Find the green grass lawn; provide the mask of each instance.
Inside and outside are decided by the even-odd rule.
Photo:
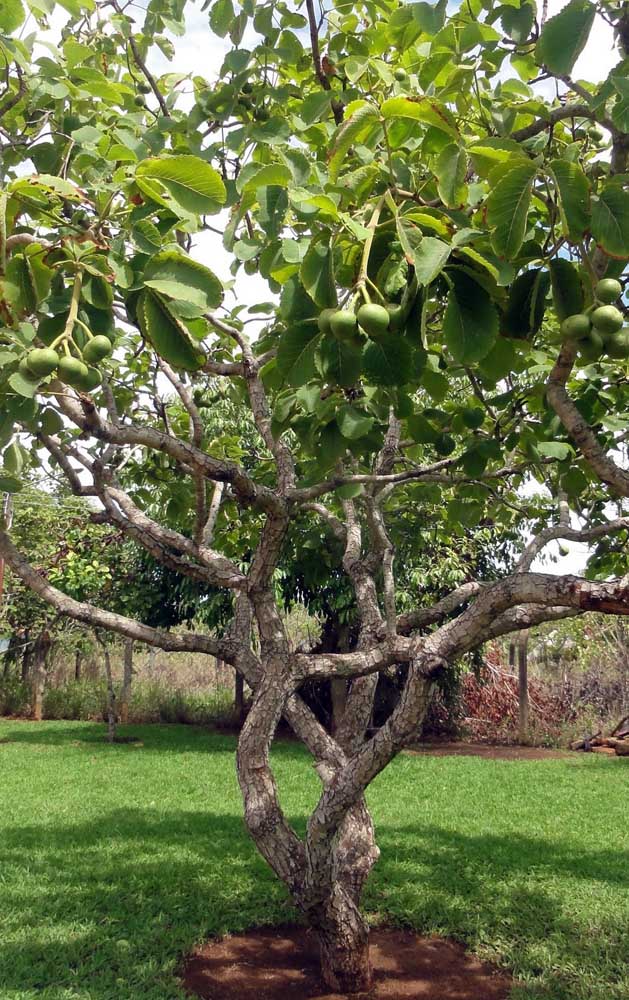
[[[37,724],[0,721],[0,776],[0,999],[18,1000],[174,1000],[182,995],[175,978],[180,957],[206,936],[294,918],[285,893],[257,855],[244,830],[233,762],[234,739],[187,727],[128,727],[145,745],[105,745],[102,725],[60,722]],[[369,795],[382,855],[369,884],[365,905],[374,918],[458,937],[484,956],[508,965],[522,981],[512,996],[520,1000],[624,1000],[629,997],[629,760],[576,755],[568,760],[508,762],[459,757],[401,757],[373,784]],[[298,747],[283,742],[273,755],[286,811],[301,831],[318,786],[307,756]]]

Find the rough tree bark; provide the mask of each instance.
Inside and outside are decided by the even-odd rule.
[[[129,707],[134,669],[133,668],[133,656],[134,648],[132,639],[125,639],[123,646],[124,653],[123,664],[123,679],[120,696],[120,702],[119,717],[120,723],[124,725],[128,723],[129,715]]]
[[[50,633],[44,628],[33,643],[32,660],[32,701],[31,716],[34,721],[41,721],[43,717],[43,700],[45,691],[50,654],[52,643]]]

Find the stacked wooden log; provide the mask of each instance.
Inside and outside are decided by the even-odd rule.
[[[604,736],[601,731],[573,742],[569,745],[571,750],[590,752],[609,755],[624,756],[629,757],[629,715],[621,720],[608,737]]]

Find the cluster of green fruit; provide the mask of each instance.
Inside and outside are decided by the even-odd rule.
[[[400,330],[404,321],[404,312],[402,306],[393,304],[385,306],[376,303],[369,302],[362,304],[356,313],[350,309],[323,309],[318,318],[318,326],[322,333],[331,334],[339,340],[350,341],[355,340],[361,331],[371,339],[377,342],[383,339],[390,331],[394,332]]]
[[[623,327],[624,319],[622,312],[613,304],[621,296],[622,288],[617,279],[605,278],[599,281],[595,288],[595,303],[587,311],[569,316],[561,323],[561,335],[566,340],[577,341],[581,356],[588,361],[596,361],[604,353],[615,359],[629,359],[629,327]]]
[[[110,339],[103,335],[91,336],[80,352],[81,358],[73,356],[70,352],[67,340],[63,340],[64,353],[59,354],[55,347],[33,348],[20,362],[18,371],[28,379],[41,379],[55,373],[60,380],[72,387],[86,392],[94,389],[101,384],[102,378],[101,372],[96,366],[112,354],[113,347]]]
[[[238,105],[247,110],[252,110],[254,119],[263,122],[269,120],[270,114],[268,107],[262,102],[256,102],[254,95],[254,86],[249,82],[245,82],[242,86],[240,94],[237,100]]]

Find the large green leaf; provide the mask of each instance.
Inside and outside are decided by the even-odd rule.
[[[412,99],[400,96],[390,98],[384,102],[381,108],[381,112],[385,120],[393,120],[399,118],[411,119],[436,128],[458,139],[459,135],[453,115],[445,106],[435,99],[424,96],[419,96]]]
[[[590,187],[586,176],[579,164],[564,160],[555,159],[550,164],[551,175],[555,181],[558,194],[559,206],[562,222],[563,234],[573,241],[580,241],[589,229],[590,225]]]
[[[465,364],[476,362],[485,357],[494,345],[498,332],[498,314],[487,292],[465,273],[455,272],[451,274],[452,285],[443,322],[443,330],[446,344],[455,361]]]
[[[377,109],[371,104],[365,103],[356,109],[342,124],[338,129],[332,142],[329,165],[330,178],[333,182],[338,178],[342,165],[351,146],[362,140],[371,130],[378,121]]]
[[[569,316],[582,312],[584,305],[584,292],[578,270],[574,264],[563,258],[556,258],[550,262],[550,274],[554,307],[559,323]]]
[[[2,0],[0,7],[0,31],[10,33],[16,30],[21,24],[24,19],[25,12],[21,0]]]
[[[507,35],[511,38],[519,45],[525,42],[529,37],[534,23],[536,11],[534,4],[525,0],[519,7],[511,6],[503,6],[500,10],[500,18],[503,28]]]
[[[592,202],[592,222],[591,231],[597,243],[611,256],[622,259],[629,256],[629,192],[625,188],[621,180],[609,182]]]
[[[174,201],[186,211],[196,214],[215,214],[226,201],[226,189],[220,174],[205,161],[196,156],[186,154],[152,158],[142,161],[136,168],[136,180],[141,189],[143,181],[147,180],[150,188],[156,181],[163,187]]]
[[[300,279],[305,289],[313,301],[322,308],[333,307],[336,303],[336,292],[333,278],[332,261],[332,250],[327,242],[321,240],[312,242],[305,255],[300,268]]]
[[[467,191],[465,180],[468,164],[468,160],[465,150],[454,142],[443,147],[436,160],[434,170],[437,178],[438,192],[441,199],[446,206],[453,208],[463,206],[467,199]]]
[[[161,295],[151,290],[142,291],[138,304],[137,313],[142,333],[162,358],[176,368],[193,371],[201,368],[205,360],[205,356],[180,319],[174,315]]]
[[[374,385],[385,386],[400,386],[405,384],[411,375],[412,357],[412,348],[406,339],[398,336],[387,336],[383,342],[370,342],[364,351],[363,360],[363,366],[366,380]]]
[[[507,307],[502,323],[502,332],[516,338],[523,339],[538,331],[543,320],[550,279],[548,272],[539,268],[533,268],[519,275],[511,286]]]
[[[340,408],[337,414],[336,420],[342,435],[349,440],[355,440],[359,439],[369,432],[375,419],[349,403]]]
[[[530,161],[513,166],[497,184],[487,200],[487,219],[492,231],[492,243],[497,254],[508,259],[516,257],[524,239],[533,182],[537,169]]]
[[[322,376],[333,383],[346,388],[353,386],[360,376],[362,358],[360,346],[350,342],[340,341],[333,337],[327,337],[320,342],[316,360],[317,366]]]
[[[295,387],[303,386],[316,375],[315,352],[322,338],[321,334],[316,323],[305,322],[293,325],[280,339],[277,355],[277,366],[279,371],[288,385]]]
[[[451,252],[451,247],[440,239],[426,236],[415,249],[413,255],[413,261],[418,282],[422,285],[429,285],[442,270]]]
[[[221,283],[210,269],[180,252],[176,250],[165,250],[152,257],[147,264],[144,274],[144,284],[162,294],[174,299],[196,306],[201,312],[218,307],[222,301],[223,291]]]
[[[595,16],[596,6],[588,0],[571,0],[558,14],[546,21],[535,49],[535,57],[538,64],[543,64],[554,74],[558,76],[570,74],[578,57],[586,45]]]

